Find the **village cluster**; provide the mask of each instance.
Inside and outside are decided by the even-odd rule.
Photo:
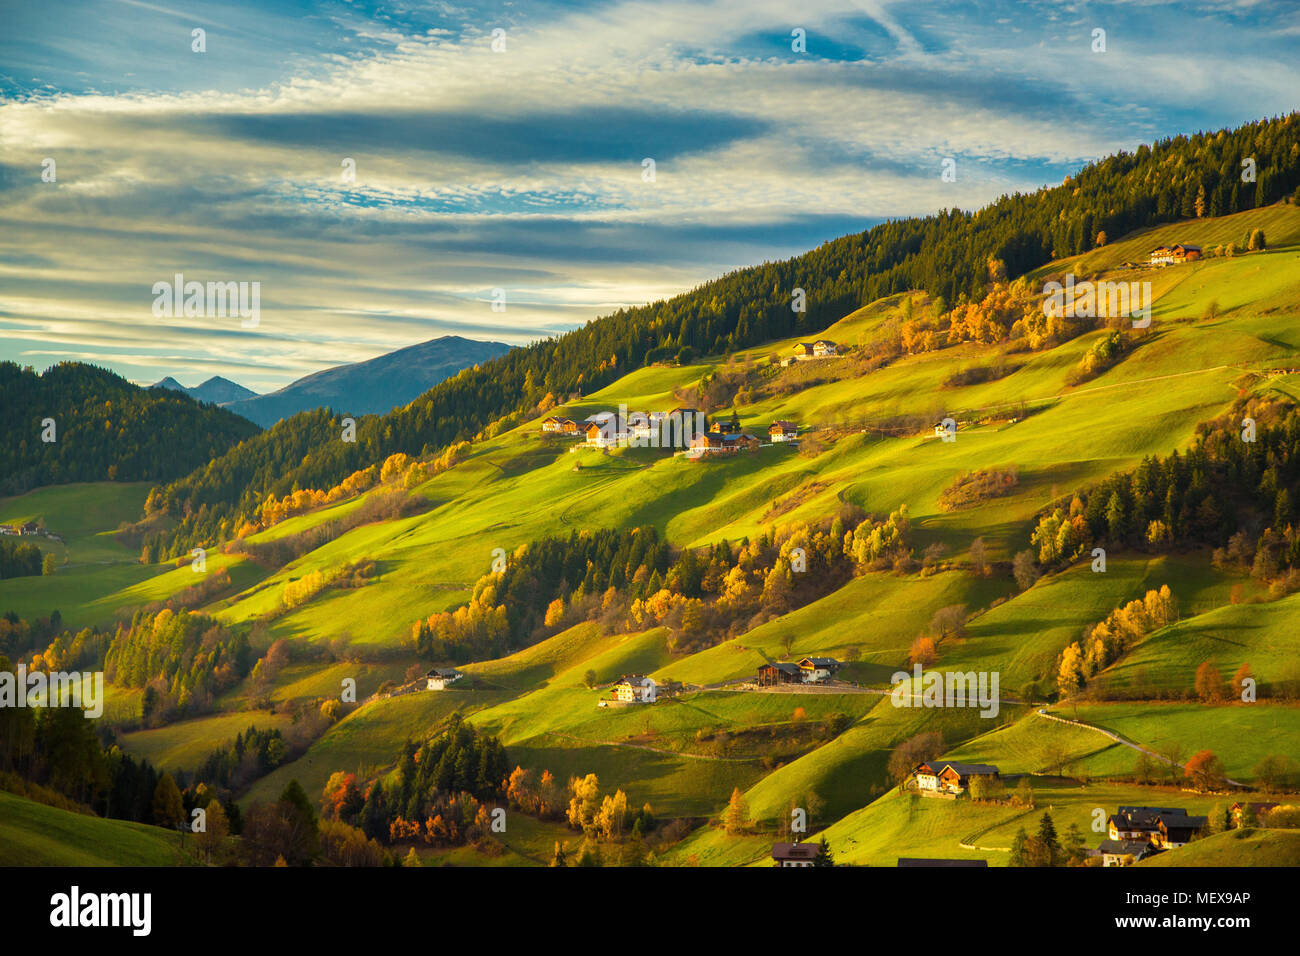
[[[540,431],[545,435],[567,437],[580,440],[571,451],[583,448],[643,447],[684,449],[686,457],[693,459],[730,455],[755,450],[764,444],[759,437],[744,431],[734,413],[730,419],[716,419],[709,423],[707,414],[693,407],[678,407],[668,411],[628,413],[624,405],[617,410],[594,413],[580,420],[554,415],[543,418]],[[834,358],[840,355],[839,346],[828,340],[797,343],[792,354],[779,363],[785,367],[798,362]],[[778,420],[768,424],[767,444],[798,442],[799,427],[790,421]]]
[[[20,525],[0,524],[0,536],[43,536],[54,541],[61,541],[60,536],[43,529],[36,521],[29,521]]]

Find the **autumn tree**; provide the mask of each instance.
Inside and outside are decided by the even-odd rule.
[[[1195,691],[1203,703],[1219,703],[1224,699],[1224,684],[1222,676],[1216,667],[1209,661],[1204,661],[1197,669],[1195,676]]]
[[[747,830],[749,817],[747,804],[741,791],[738,787],[734,788],[724,815],[724,825],[726,832],[730,835],[739,835]]]
[[[920,763],[937,758],[943,751],[944,746],[941,734],[935,730],[917,734],[897,745],[891,754],[887,764],[887,770],[891,779],[895,780],[900,789],[904,787],[912,772]]]
[[[225,844],[230,832],[229,819],[220,801],[214,798],[205,806],[205,828],[195,835],[196,846],[203,855],[205,862],[212,862],[214,857],[220,862],[225,849]]]
[[[1221,760],[1211,750],[1200,750],[1187,763],[1185,767],[1186,776],[1198,790],[1206,791],[1219,789],[1225,784],[1224,768]]]
[[[158,826],[173,829],[184,823],[185,815],[181,794],[170,773],[163,773],[159,779],[155,789],[152,803],[153,823]]]

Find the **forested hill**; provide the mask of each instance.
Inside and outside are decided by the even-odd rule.
[[[1224,215],[1294,197],[1300,189],[1300,113],[1226,130],[1172,138],[1091,164],[1059,186],[1005,197],[975,213],[951,210],[925,217],[896,220],[829,242],[797,258],[741,269],[671,299],[616,312],[565,335],[519,348],[442,382],[404,408],[360,422],[355,445],[333,440],[314,450],[307,462],[294,457],[298,443],[277,428],[231,452],[222,460],[163,489],[156,499],[173,516],[193,515],[178,528],[171,547],[222,537],[251,516],[247,503],[271,493],[282,496],[295,488],[330,488],[352,472],[400,451],[419,456],[473,435],[490,421],[535,406],[548,392],[558,396],[596,390],[654,357],[675,355],[683,348],[710,355],[820,330],[866,302],[906,289],[922,289],[952,305],[983,290],[990,258],[1002,259],[1011,279],[1051,260],[1091,250],[1102,232],[1112,240],[1138,228],[1200,216]],[[320,422],[296,416],[278,427],[320,429]],[[791,311],[792,289],[806,290],[806,312]],[[1244,160],[1253,160],[1254,181],[1242,180]]]
[[[163,389],[141,389],[107,369],[78,363],[61,363],[40,374],[11,362],[0,362],[0,403],[5,419],[5,440],[0,445],[0,494],[13,494],[38,485],[83,481],[167,481],[199,468],[260,431],[256,425],[218,407],[201,405],[186,395]],[[43,422],[53,419],[53,431]]]

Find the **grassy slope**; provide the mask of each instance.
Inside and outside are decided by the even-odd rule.
[[[169,866],[188,863],[188,859],[179,847],[180,835],[147,825],[77,814],[44,805],[0,791],[0,866]]]
[[[1008,356],[1016,370],[1001,380],[952,389],[941,385],[954,369],[987,361],[999,351],[966,346],[901,359],[869,376],[833,381],[740,408],[742,423],[755,429],[780,416],[813,426],[893,416],[1010,408],[1025,400],[1038,412],[1014,425],[965,428],[951,445],[923,435],[895,440],[851,433],[815,459],[778,447],[726,462],[698,464],[647,450],[574,453],[539,438],[535,421],[476,445],[469,459],[417,490],[430,504],[427,513],[358,527],[271,576],[240,561],[231,566],[245,592],[214,607],[231,622],[248,622],[272,609],[286,581],[363,556],[377,560],[381,577],[365,588],[328,592],[273,622],[271,636],[318,643],[344,637],[361,646],[393,646],[417,616],[458,605],[490,563],[492,550],[577,528],[652,524],[679,546],[754,535],[775,499],[816,481],[820,489],[775,521],[821,517],[848,499],[880,514],[907,503],[919,548],[941,540],[959,561],[975,537],[984,537],[992,557],[1004,559],[1025,546],[1037,510],[1077,486],[1189,442],[1195,423],[1220,412],[1243,386],[1296,392],[1292,378],[1243,378],[1244,369],[1284,364],[1300,352],[1300,255],[1284,243],[1300,240],[1300,210],[1280,207],[1221,220],[1169,226],[1044,270],[1085,272],[1121,261],[1158,242],[1239,239],[1255,224],[1265,228],[1274,251],[1122,277],[1149,278],[1158,297],[1152,335],[1122,363],[1087,384],[1068,388],[1064,377],[1102,332],[1091,333],[1046,352]],[[1036,730],[1022,708],[1004,706],[1005,731],[971,715],[896,709],[872,696],[825,699],[709,693],[639,711],[598,711],[582,677],[589,668],[605,681],[632,669],[703,685],[746,675],[763,659],[811,653],[861,658],[848,672],[856,680],[882,685],[936,608],[957,602],[977,611],[1011,598],[974,618],[966,641],[941,646],[941,666],[1000,671],[1004,696],[1049,677],[1058,650],[1116,605],[1167,582],[1190,618],[1147,639],[1106,678],[1142,664],[1175,670],[1214,648],[1226,676],[1243,657],[1263,679],[1294,650],[1295,602],[1228,606],[1234,578],[1211,570],[1204,554],[1155,558],[1112,554],[1105,576],[1079,566],[1017,595],[1006,576],[869,574],[810,606],[696,655],[670,657],[661,631],[603,637],[584,624],[502,660],[468,666],[480,689],[375,702],[336,726],[303,758],[258,784],[249,799],[274,797],[292,775],[316,793],[330,770],[388,766],[405,739],[425,733],[454,707],[505,740],[515,761],[564,776],[592,771],[663,813],[715,814],[734,785],[746,790],[754,814],[770,819],[810,792],[823,801],[823,822],[856,812],[881,791],[889,749],[918,730],[941,728],[953,753],[1029,768],[1051,757],[1054,737],[1090,773],[1122,772],[1133,753],[1071,730]],[[833,707],[856,721],[842,736],[767,767],[754,758],[712,760],[694,733],[729,732],[758,719],[780,725],[797,701],[814,717]],[[642,369],[562,410],[579,416],[618,405],[649,410],[680,404],[672,392],[718,367],[714,358],[690,367]],[[1022,478],[1016,493],[973,509],[945,514],[936,501],[957,471],[1015,462]],[[182,568],[145,580],[123,580],[113,594],[88,586],[81,593],[100,603],[86,613],[164,596],[193,582]],[[862,308],[827,330],[827,337],[855,344],[899,319],[903,295]],[[323,696],[338,679],[338,665],[295,665],[282,676],[279,698]],[[358,499],[283,523],[257,536],[268,540],[309,528],[358,506]],[[1206,708],[1181,722],[1190,739],[1231,739],[1232,718],[1218,737],[1206,730],[1217,717]],[[694,838],[699,859],[736,857],[703,832]],[[753,358],[786,351],[793,340],[752,350]],[[1219,302],[1223,318],[1199,320],[1210,300]]]
[[[1141,867],[1255,867],[1300,866],[1300,831],[1288,830],[1247,829],[1229,831],[1198,840],[1174,852],[1165,853],[1138,863]]]

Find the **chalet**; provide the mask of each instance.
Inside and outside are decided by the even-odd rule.
[[[692,437],[688,454],[692,458],[717,455],[730,455],[745,451],[753,451],[759,447],[759,442],[754,436],[740,433],[721,434],[710,432]]]
[[[987,860],[944,859],[939,858],[898,858],[897,867],[988,867]]]
[[[802,342],[795,345],[794,350],[794,359],[799,360],[805,360],[819,358],[834,357],[839,354],[839,349],[835,342],[827,340],[818,340],[814,342]]]
[[[1102,841],[1097,851],[1101,855],[1104,867],[1127,866],[1135,862],[1146,858],[1159,852],[1154,846],[1147,841],[1141,840],[1119,840],[1111,838]]]
[[[464,675],[454,668],[433,668],[425,675],[427,680],[426,689],[432,691],[443,691],[451,684],[461,679]]]
[[[26,522],[21,527],[21,535],[37,535],[40,529],[36,522]]]
[[[808,657],[799,661],[798,666],[802,673],[802,680],[806,683],[820,683],[825,680],[832,678],[841,666],[840,662],[832,658],[818,657]]]
[[[652,678],[642,675],[624,675],[613,687],[613,698],[624,703],[654,703],[657,698],[656,692],[657,684]]]
[[[773,686],[782,684],[803,683],[803,672],[799,665],[787,662],[767,663],[758,668],[756,681],[759,686]]]
[[[1135,840],[1152,841],[1159,832],[1161,818],[1168,818],[1172,821],[1189,819],[1185,809],[1129,806],[1120,806],[1117,813],[1108,818],[1108,835],[1111,840]]]
[[[934,760],[920,764],[913,772],[913,776],[920,791],[955,795],[966,791],[974,777],[998,778],[999,774],[998,767],[991,765],[962,763],[953,761]]]
[[[955,430],[955,422],[952,431],[949,430],[949,425],[944,421],[940,421],[935,424],[933,430],[935,437],[943,439],[952,435]]]
[[[1150,265],[1170,265],[1193,261],[1202,257],[1202,251],[1199,246],[1187,244],[1178,244],[1171,246],[1163,246],[1158,247],[1150,253],[1149,261]]]
[[[1262,826],[1264,818],[1274,809],[1282,805],[1276,802],[1235,802],[1228,808],[1234,826],[1238,828],[1245,826]],[[1254,823],[1248,822],[1253,818]]]
[[[579,427],[577,422],[567,418],[555,416],[551,416],[542,420],[542,431],[545,433],[552,433],[574,435],[579,434]]]
[[[772,850],[772,857],[777,867],[812,867],[820,848],[817,843],[796,843],[775,843]]]
[[[769,440],[773,442],[786,442],[793,441],[797,439],[798,430],[796,425],[788,421],[781,420],[772,423],[768,430]]]
[[[583,431],[588,444],[598,447],[611,447],[627,444],[628,434],[626,421],[613,412],[605,412],[591,417],[586,422]]]
[[[741,429],[739,422],[731,419],[717,419],[709,425],[708,432],[723,435],[740,433]]]
[[[1158,822],[1158,831],[1153,837],[1154,844],[1161,849],[1171,849],[1181,847],[1192,841],[1208,824],[1210,818],[1202,816],[1194,817],[1185,815],[1180,817],[1172,816],[1162,816]]]

